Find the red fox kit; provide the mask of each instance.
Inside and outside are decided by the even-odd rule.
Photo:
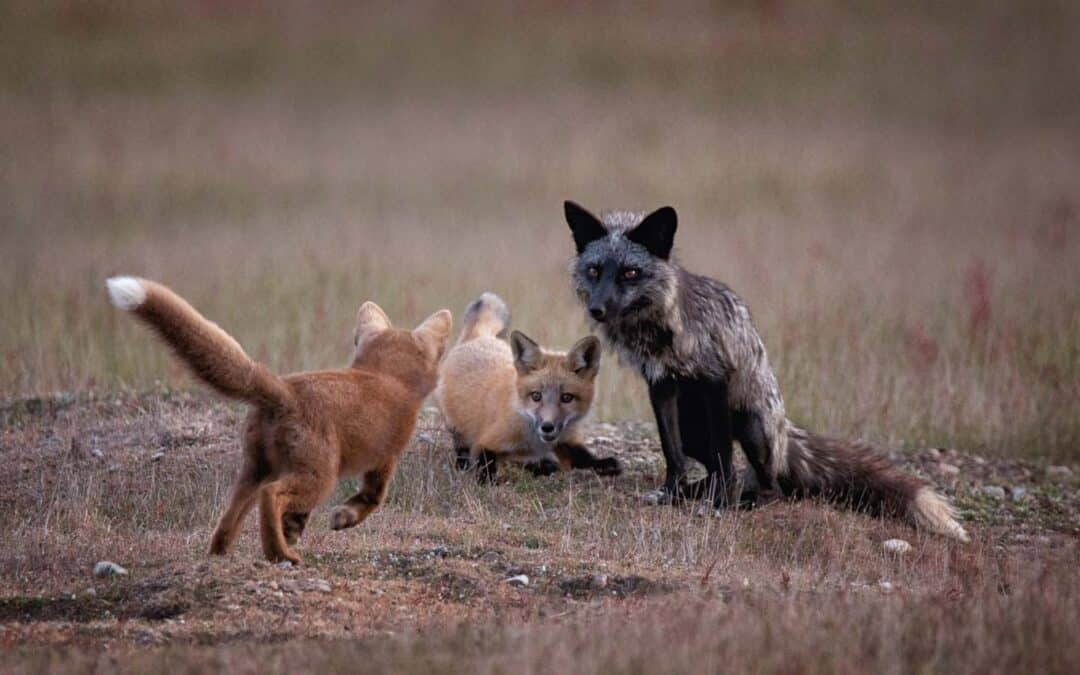
[[[221,556],[229,551],[245,514],[259,500],[263,552],[270,561],[301,561],[291,548],[305,528],[309,513],[333,491],[342,476],[363,475],[363,489],[332,512],[331,527],[337,530],[357,525],[381,505],[399,455],[412,434],[421,403],[436,385],[437,367],[451,331],[451,313],[445,309],[435,313],[413,331],[394,329],[383,310],[370,301],[359,308],[354,336],[355,353],[351,367],[345,369],[278,376],[250,358],[233,338],[162,284],[132,277],[113,277],[106,282],[112,303],[150,325],[195,375],[223,395],[251,403],[242,438],[244,460],[228,506],[212,538],[210,553]]]
[[[460,468],[465,468],[476,461],[480,480],[489,480],[495,476],[497,460],[507,458],[522,459],[534,474],[548,474],[560,468],[589,468],[601,475],[618,475],[622,470],[616,458],[597,459],[583,444],[576,427],[589,410],[594,394],[594,381],[598,371],[601,351],[599,341],[591,336],[578,341],[567,353],[547,351],[518,331],[512,332],[509,343],[501,339],[509,322],[509,312],[501,299],[487,292],[467,307],[462,334],[441,365],[437,395],[445,420],[453,436]]]

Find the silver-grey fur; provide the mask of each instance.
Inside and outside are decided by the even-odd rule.
[[[673,377],[726,382],[729,411],[761,422],[754,440],[761,457],[753,457],[744,440],[739,440],[751,460],[767,475],[768,484],[792,496],[820,494],[881,512],[902,516],[918,526],[965,541],[967,537],[946,501],[921,480],[896,470],[883,455],[862,444],[816,436],[787,420],[784,402],[763,342],[742,299],[723,283],[684,269],[669,256],[675,229],[675,213],[668,207],[652,213],[637,211],[610,211],[603,214],[595,226],[587,222],[591,215],[573,203],[566,203],[567,214],[579,251],[569,267],[574,292],[588,309],[585,317],[624,364],[635,369],[651,384]],[[607,284],[605,303],[613,309],[599,321],[591,317],[598,279],[589,275],[604,266],[634,272],[633,282]],[[665,210],[669,210],[669,230],[657,256],[655,242],[643,243],[635,230],[646,221]]]

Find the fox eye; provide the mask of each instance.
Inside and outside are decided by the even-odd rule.
[[[595,266],[589,266],[587,270],[587,274],[589,278],[594,279],[598,278],[600,275],[600,269]]]
[[[563,393],[560,397],[561,402],[565,404],[572,402],[575,398],[574,394],[567,393]]]
[[[539,391],[534,391],[530,393],[531,401],[538,402],[542,400],[542,393]]]
[[[635,268],[628,268],[623,271],[623,277],[628,280],[632,280],[638,278],[640,271]]]

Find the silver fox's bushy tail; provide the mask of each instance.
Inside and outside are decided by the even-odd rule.
[[[459,337],[457,345],[482,336],[492,336],[502,338],[506,337],[511,318],[509,309],[503,300],[493,293],[485,292],[467,306],[464,313],[462,332]]]
[[[292,393],[287,383],[263,365],[251,359],[237,342],[216,324],[206,319],[181,297],[163,285],[137,277],[124,276],[107,279],[106,286],[111,302],[120,309],[131,312],[139,319],[153,328],[195,375],[225,396],[271,407],[287,406],[292,400]]]
[[[785,495],[800,497],[819,495],[832,501],[850,504],[854,508],[906,520],[915,527],[967,542],[968,534],[955,518],[955,513],[949,502],[924,481],[895,467],[886,456],[863,443],[820,436],[788,422],[786,467],[782,467],[777,478]]]

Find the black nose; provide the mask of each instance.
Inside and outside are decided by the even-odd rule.
[[[593,307],[589,308],[589,313],[593,319],[599,321],[604,319],[606,313],[604,308],[601,306],[599,307]]]
[[[545,422],[540,425],[541,432],[546,433],[552,433],[555,429],[555,425],[550,422]]]

